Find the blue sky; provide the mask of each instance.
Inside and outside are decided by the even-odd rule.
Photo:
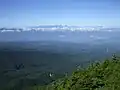
[[[120,0],[0,0],[0,27],[18,27],[33,26],[43,24],[68,24],[73,25],[90,26],[96,25],[113,26],[120,26]]]

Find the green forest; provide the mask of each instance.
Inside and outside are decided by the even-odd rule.
[[[66,75],[68,74],[62,75],[58,75],[54,76],[54,74],[49,77],[49,74],[51,73],[45,73],[41,75],[45,77],[46,77],[50,78],[48,79],[46,78],[46,84],[33,84],[25,85],[25,80],[20,83],[13,85],[11,81],[11,84],[4,90],[120,90],[120,57],[113,55],[111,59],[103,60],[105,61],[91,63],[87,68],[78,68],[74,71],[73,71],[71,75]],[[24,84],[24,88],[23,86]]]

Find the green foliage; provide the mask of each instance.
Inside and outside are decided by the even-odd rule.
[[[84,69],[80,68],[73,72],[71,76],[67,76],[63,78],[59,79],[55,81],[54,81],[48,85],[41,85],[43,86],[39,85],[29,86],[23,89],[24,90],[120,90],[120,58],[119,58],[114,55],[113,54],[112,60],[106,60],[102,62],[97,62],[92,64],[87,68]]]
[[[72,75],[63,81],[61,82],[59,82],[53,86],[58,87],[54,89],[57,90],[120,90],[120,68],[119,70],[120,66],[120,59],[115,56],[113,56],[112,60],[105,60],[104,62],[100,63],[99,62],[92,64],[87,68],[83,70],[81,69],[78,70],[74,72],[73,73]]]

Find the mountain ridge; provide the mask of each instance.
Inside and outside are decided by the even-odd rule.
[[[109,32],[114,31],[119,31],[120,29],[120,28],[116,27],[111,27],[97,26],[79,26],[75,25],[77,26],[73,25],[75,26],[69,25],[41,25],[37,26],[30,27],[20,28],[5,28],[7,27],[0,28],[0,32],[17,32],[32,31],[111,31]]]

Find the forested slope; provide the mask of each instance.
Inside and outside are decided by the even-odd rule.
[[[102,61],[104,62],[99,62],[91,64],[88,68],[79,68],[75,71],[73,72],[71,76],[67,76],[63,78],[59,79],[52,83],[48,85],[43,86],[39,86],[39,85],[29,87],[24,89],[25,90],[120,90],[120,58],[115,56],[114,54],[112,58],[113,59],[107,60]]]

